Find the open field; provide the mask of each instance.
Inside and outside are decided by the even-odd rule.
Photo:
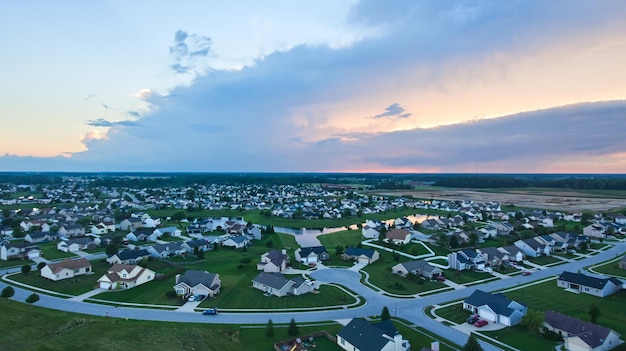
[[[504,205],[512,204],[518,207],[567,211],[594,211],[599,212],[626,209],[626,191],[594,190],[579,190],[530,188],[526,189],[499,189],[477,190],[451,189],[445,190],[416,190],[384,191],[383,195],[411,195],[417,198],[429,199],[458,200],[471,200],[476,202],[497,201]]]

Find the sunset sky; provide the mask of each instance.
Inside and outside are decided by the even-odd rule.
[[[0,171],[352,172],[626,173],[626,1],[577,1],[507,0],[481,1],[353,0],[297,1],[0,1],[0,44]]]

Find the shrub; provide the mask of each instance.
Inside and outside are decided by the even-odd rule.
[[[13,297],[15,293],[15,291],[13,287],[11,286],[6,286],[2,291],[0,295],[0,297],[7,298]]]
[[[25,298],[27,299],[24,301],[30,304],[34,303],[40,300],[40,298],[38,294],[34,293]]]
[[[46,262],[42,262],[44,261],[40,262],[37,265],[37,269],[40,270],[46,266]]]
[[[174,299],[178,297],[176,291],[172,290],[168,290],[167,292],[166,290],[165,296],[169,299]]]

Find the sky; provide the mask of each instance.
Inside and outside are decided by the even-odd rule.
[[[201,1],[28,1],[0,0],[0,112],[0,171],[171,172],[455,172],[480,173],[626,173],[626,2],[619,0],[513,0],[441,1],[437,0]]]

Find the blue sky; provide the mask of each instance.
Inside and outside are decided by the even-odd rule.
[[[0,57],[0,171],[158,171],[377,172],[530,172],[623,173],[626,168],[626,102],[624,96],[626,85],[626,20],[626,3],[619,1],[367,1],[185,1],[85,2],[63,1],[0,1],[0,24],[3,53]]]

